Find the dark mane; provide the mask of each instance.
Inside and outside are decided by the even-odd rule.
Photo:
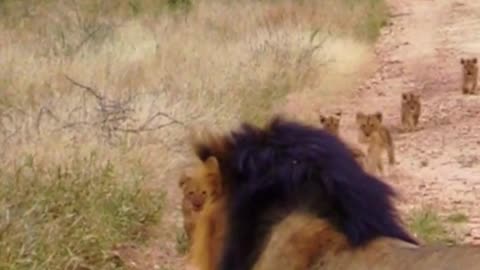
[[[222,263],[219,270],[243,270],[250,269],[256,260],[259,250],[264,242],[269,230],[273,225],[292,211],[300,210],[309,212],[326,219],[347,237],[352,247],[359,247],[380,236],[387,236],[413,243],[417,243],[402,227],[392,202],[395,192],[391,187],[373,176],[366,173],[354,159],[352,154],[340,140],[320,129],[276,117],[264,129],[244,123],[238,130],[222,136],[210,136],[208,140],[194,142],[194,148],[199,158],[203,160],[210,155],[216,156],[219,161],[223,178],[229,193],[229,225]]]

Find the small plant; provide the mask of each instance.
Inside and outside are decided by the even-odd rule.
[[[454,223],[456,224],[468,222],[469,219],[468,216],[462,213],[454,213],[450,215],[446,218],[446,221],[450,223]]]
[[[424,241],[428,243],[450,242],[454,241],[450,236],[444,223],[437,213],[429,209],[422,209],[414,211],[410,216],[409,221],[409,227],[412,232],[418,237]]]
[[[187,10],[191,7],[192,3],[191,0],[168,0],[167,5],[168,3],[169,8],[175,10]]]
[[[189,241],[187,235],[184,230],[179,228],[176,233],[176,248],[177,252],[181,255],[185,255],[187,253],[189,246]]]

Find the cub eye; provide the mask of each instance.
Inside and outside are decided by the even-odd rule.
[[[202,195],[206,195],[206,191],[204,191],[203,190]]]
[[[193,195],[194,192],[193,191],[189,191],[188,193],[189,195]]]

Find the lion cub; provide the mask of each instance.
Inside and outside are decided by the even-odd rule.
[[[193,232],[191,246],[188,259],[188,265],[192,268],[200,270],[209,270],[216,269],[220,261],[227,224],[226,193],[222,181],[218,162],[216,158],[212,156],[205,161],[205,167],[209,172],[205,175],[197,175],[199,180],[207,191],[207,195],[203,207],[200,211],[195,221],[195,226]]]
[[[342,112],[338,112],[334,114],[329,116],[326,116],[322,114],[319,115],[319,119],[323,129],[333,135],[338,136],[339,132],[340,121],[342,114]]]
[[[395,162],[394,146],[390,131],[382,124],[383,117],[381,112],[376,112],[372,114],[365,114],[359,111],[356,116],[356,121],[359,128],[359,142],[367,144],[367,154],[369,166],[373,171],[377,171],[383,174],[382,152],[386,151],[388,155],[389,164],[393,165]]]
[[[334,136],[339,137],[339,130],[342,114],[341,110],[332,115],[327,116],[320,114],[319,119],[323,129]],[[353,155],[354,159],[364,168],[366,168],[366,156],[362,149],[350,143],[345,142],[347,146],[350,150]]]
[[[462,93],[465,94],[476,94],[477,90],[478,71],[477,58],[475,57],[470,59],[465,58],[461,58],[460,62],[462,65],[463,76],[462,81]]]
[[[180,180],[179,185],[183,192],[182,207],[182,211],[185,231],[190,242],[192,238],[193,232],[195,228],[196,221],[206,202],[210,198],[217,196],[218,190],[216,186],[212,185],[206,180],[216,176],[218,170],[215,157],[211,157],[205,161],[186,169],[183,174]]]
[[[408,131],[413,131],[418,125],[420,115],[421,111],[421,104],[419,95],[412,92],[402,92],[401,111],[401,122],[404,129]]]

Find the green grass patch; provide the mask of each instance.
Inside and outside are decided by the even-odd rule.
[[[362,1],[355,1],[358,6],[361,4],[366,11],[364,16],[356,28],[355,34],[360,38],[369,41],[373,42],[377,39],[380,33],[381,28],[388,24],[388,9],[384,0],[364,0]],[[346,1],[353,1],[355,0],[343,0]]]
[[[184,229],[183,228],[181,229],[177,229],[176,234],[176,250],[179,254],[184,255],[186,254],[189,248],[189,241],[186,233]]]
[[[111,258],[109,252],[114,244],[129,241],[140,243],[146,239],[145,227],[159,222],[162,208],[163,194],[159,192],[144,190],[143,179],[140,173],[130,179],[120,179],[111,163],[98,160],[93,155],[88,158],[72,161],[69,166],[53,166],[49,168],[38,168],[31,157],[16,169],[14,173],[0,172],[0,269],[52,269],[121,269]]]
[[[419,209],[421,210],[416,210],[410,214],[408,225],[410,229],[417,237],[421,239],[427,243],[444,243],[455,242],[449,234],[445,223],[437,213],[432,210],[428,209]]]
[[[456,223],[454,224],[464,223],[468,222],[469,219],[467,215],[462,213],[454,213],[447,216],[446,221],[450,223]]]

